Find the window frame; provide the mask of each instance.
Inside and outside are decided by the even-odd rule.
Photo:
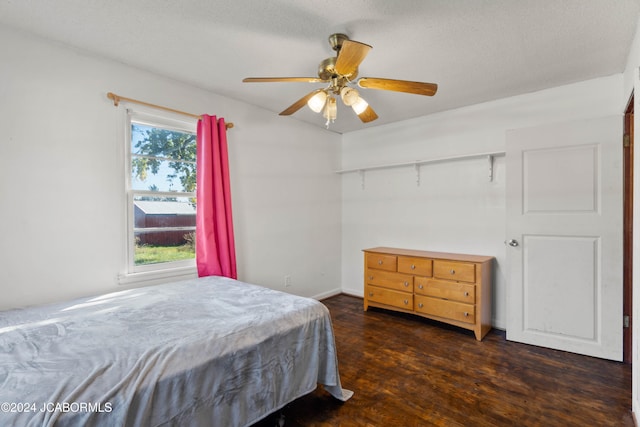
[[[132,124],[136,124],[196,134],[197,130],[197,119],[191,119],[173,114],[140,108],[126,108],[124,123],[124,194],[126,201],[125,230],[126,264],[124,273],[119,275],[119,284],[125,284],[146,281],[152,281],[159,282],[163,279],[173,279],[193,277],[197,275],[195,256],[193,259],[141,265],[135,265],[135,229],[134,201],[136,196],[175,197],[181,198],[183,197],[196,198],[195,192],[137,190],[133,189],[132,180]]]

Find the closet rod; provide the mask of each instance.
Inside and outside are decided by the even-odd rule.
[[[340,174],[367,171],[372,170],[393,168],[411,166],[417,166],[431,163],[435,163],[467,159],[487,157],[505,156],[505,151],[500,151],[498,152],[490,152],[446,157],[424,160],[420,160],[397,163],[377,165],[341,170],[335,171],[336,174]]]
[[[198,115],[158,105],[149,103],[142,101],[117,95],[109,91],[106,96],[114,102],[114,106],[118,106],[120,101],[124,101],[138,104],[162,110],[188,116],[193,118],[200,119],[202,115]],[[224,123],[227,129],[230,129],[234,127],[233,122]]]

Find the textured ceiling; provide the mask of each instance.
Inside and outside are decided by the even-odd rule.
[[[360,67],[360,76],[391,78],[438,83],[440,89],[434,97],[364,89],[360,91],[381,118],[363,125],[349,108],[339,105],[337,120],[329,129],[342,133],[486,101],[622,72],[624,68],[640,10],[640,0],[208,0],[0,0],[0,23],[45,37],[268,109],[276,114],[321,84],[301,83],[241,83],[244,77],[316,76],[319,61],[334,54],[326,39],[331,33],[342,32],[374,47]],[[281,120],[302,120],[324,128],[324,118],[305,107],[293,116]]]

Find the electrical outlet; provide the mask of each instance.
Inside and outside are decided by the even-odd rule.
[[[290,275],[286,275],[284,278],[284,283],[285,287],[291,287],[292,285],[291,277]]]

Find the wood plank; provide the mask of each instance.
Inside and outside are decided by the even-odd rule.
[[[339,358],[342,386],[356,393],[346,404],[337,401],[321,388],[297,400],[254,426],[261,427],[277,425],[278,417],[284,415],[285,427],[342,426],[500,426],[507,425],[530,426],[611,426],[630,427],[634,425],[631,410],[631,365],[507,341],[504,332],[493,329],[481,342],[471,339],[473,332],[438,323],[419,317],[374,308],[362,312],[362,299],[345,295],[339,295],[322,301],[331,311]]]

